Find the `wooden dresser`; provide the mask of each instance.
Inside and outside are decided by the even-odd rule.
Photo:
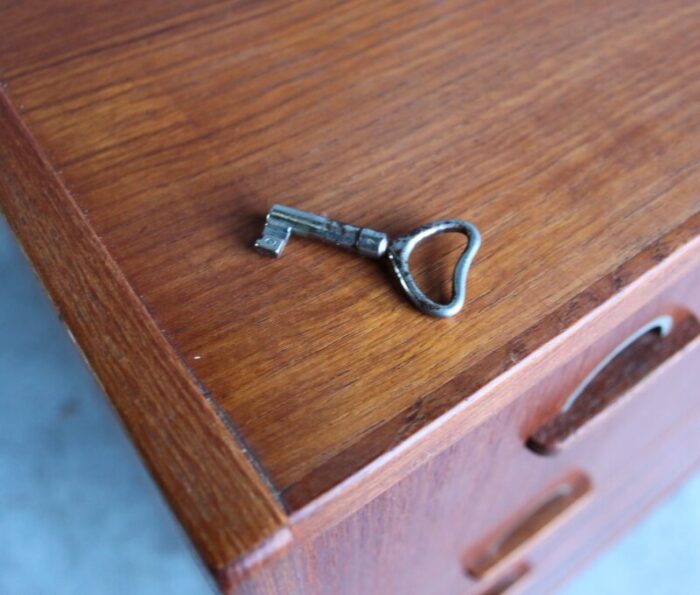
[[[28,0],[0,4],[0,205],[62,316],[199,554],[223,590],[230,594],[491,595],[510,592],[549,593],[700,463],[700,4],[693,0],[518,1],[510,2],[324,2]],[[470,271],[467,305],[459,315],[442,321],[419,313],[403,296],[384,264],[311,241],[293,239],[283,259],[266,259],[252,250],[267,211],[276,202],[398,235],[437,218],[464,218],[478,225],[484,240]],[[434,297],[449,294],[449,276],[465,242],[451,233],[422,246],[411,263],[420,284]]]

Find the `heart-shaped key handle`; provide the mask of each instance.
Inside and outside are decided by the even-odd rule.
[[[312,237],[337,246],[355,251],[366,257],[377,259],[388,257],[401,285],[411,302],[422,312],[437,317],[452,317],[461,310],[465,302],[468,271],[481,242],[481,237],[477,228],[467,221],[456,219],[441,220],[420,227],[390,242],[386,233],[341,222],[327,217],[281,205],[274,205],[268,214],[262,236],[255,242],[256,249],[262,254],[275,257],[281,256],[291,236]],[[440,304],[427,297],[416,284],[410,271],[409,259],[412,252],[420,242],[434,235],[457,231],[467,236],[468,246],[458,260],[453,277],[453,296],[449,304]]]
[[[387,250],[387,255],[402,287],[413,304],[424,313],[434,316],[444,318],[454,316],[463,308],[466,298],[468,272],[474,257],[481,244],[481,236],[477,228],[472,224],[466,221],[457,219],[447,219],[434,222],[420,227],[392,241]],[[464,251],[459,258],[454,271],[452,283],[453,287],[452,299],[448,304],[442,304],[438,303],[429,298],[417,285],[410,271],[409,259],[412,252],[419,243],[430,237],[448,232],[456,232],[464,234],[468,239],[468,244]]]

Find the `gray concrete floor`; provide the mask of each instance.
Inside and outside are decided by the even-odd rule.
[[[81,358],[0,216],[0,471],[0,595],[210,594],[211,590],[182,535]],[[688,484],[565,589],[565,595],[645,594],[682,595],[700,592],[700,476]]]
[[[0,215],[0,595],[129,594],[211,595],[211,589],[188,544],[107,403]]]

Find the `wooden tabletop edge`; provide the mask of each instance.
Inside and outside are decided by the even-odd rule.
[[[288,519],[271,484],[204,389],[158,329],[140,299],[131,288],[31,135],[4,89],[0,85],[0,207],[59,312],[147,464],[204,561],[215,574],[284,529]]]

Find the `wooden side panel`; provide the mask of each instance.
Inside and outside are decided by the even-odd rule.
[[[214,570],[250,551],[283,528],[286,519],[271,491],[236,439],[227,420],[207,398],[205,389],[169,346],[143,306],[44,159],[4,97],[0,93],[0,205],[78,343],[177,514],[209,566]]]

